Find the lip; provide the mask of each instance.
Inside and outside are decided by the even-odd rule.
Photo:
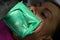
[[[43,21],[42,21],[38,28],[35,30],[35,33],[39,33],[42,29],[44,26],[45,25]]]

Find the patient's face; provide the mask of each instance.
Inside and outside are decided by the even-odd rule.
[[[34,6],[29,6],[29,7],[34,13],[34,15],[35,13],[37,17],[38,16],[42,21],[41,25],[36,29],[34,34],[31,35],[26,37],[27,38],[21,39],[19,38],[21,37],[17,38],[19,37],[14,37],[18,40],[33,40],[37,39],[38,40],[42,40],[47,37],[51,35],[52,35],[52,34],[56,29],[57,26],[60,19],[59,14],[60,16],[60,8],[59,8],[55,5],[49,2],[47,2],[43,3],[40,7],[40,5]],[[1,8],[0,11],[1,9],[0,13],[2,13],[2,12]],[[4,13],[7,11],[4,12],[3,10],[3,14]],[[4,6],[8,7],[6,5]],[[3,6],[3,8],[4,8],[4,7]],[[8,9],[9,8],[7,8],[7,9]]]
[[[57,8],[59,7],[54,4],[49,2],[47,2],[43,3],[40,7],[40,5],[34,6],[29,6],[29,7],[36,15],[37,16],[42,20],[42,22],[40,26],[35,30],[35,35],[36,33],[37,40],[41,40],[39,39],[47,37],[51,35],[55,32],[55,31],[59,21],[60,17],[59,18],[60,13],[60,11],[59,13],[60,8]]]
[[[54,4],[50,2],[46,2],[44,3],[40,6],[39,4],[35,6],[31,5],[33,6],[29,6],[30,10],[32,10],[32,13],[33,11],[35,15],[39,17],[42,21],[42,22],[38,28],[36,29],[34,34],[28,36],[23,39],[20,39],[20,37],[18,38],[17,36],[16,39],[21,40],[52,40],[51,35],[52,37],[52,35],[55,31],[58,24],[60,20],[60,16],[59,18],[60,12],[60,8],[57,8],[59,7]]]

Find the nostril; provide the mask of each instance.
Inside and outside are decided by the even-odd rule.
[[[46,18],[46,16],[42,11],[41,16],[44,18]]]
[[[32,12],[34,11],[32,10],[31,10]]]
[[[35,14],[33,10],[31,10],[34,14]]]

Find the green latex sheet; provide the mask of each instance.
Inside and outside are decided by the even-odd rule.
[[[38,26],[39,28],[40,23],[41,25],[41,20],[31,11],[28,7],[23,4],[23,2],[19,2],[6,14],[8,15],[4,16],[3,20],[10,29],[14,34],[15,35],[23,38],[30,34],[34,33],[34,31]]]

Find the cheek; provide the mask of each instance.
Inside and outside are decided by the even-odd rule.
[[[36,38],[40,38],[50,36],[48,35],[52,36],[52,34],[55,30],[56,28],[56,24],[51,23],[53,24],[46,23],[48,24],[44,23],[46,24],[40,26],[44,26],[37,29],[39,30],[35,31],[35,34]]]
[[[52,35],[52,34],[55,30],[57,25],[57,20],[54,19],[57,19],[53,17],[53,19],[47,21],[46,19],[43,23],[44,23],[44,24],[38,27],[40,28],[36,29],[35,34],[37,34],[36,37],[41,37],[45,36]]]

